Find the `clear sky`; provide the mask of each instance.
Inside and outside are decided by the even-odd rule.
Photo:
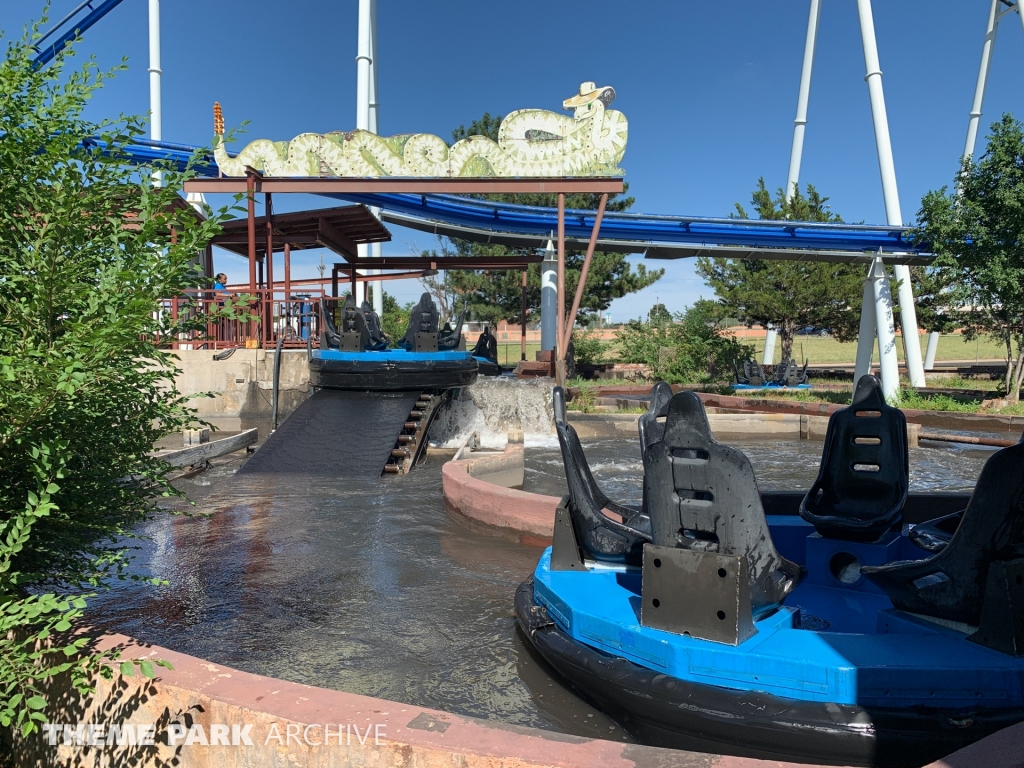
[[[718,0],[520,0],[514,3],[473,0],[378,0],[380,133],[430,132],[448,138],[452,129],[481,115],[531,107],[555,110],[586,80],[616,87],[616,107],[630,119],[630,140],[623,163],[637,212],[728,216],[735,201],[746,203],[759,175],[773,188],[785,185],[809,1],[723,3]],[[201,144],[212,141],[212,102],[222,102],[228,127],[250,120],[248,138],[290,139],[298,133],[353,129],[355,118],[357,0],[162,0],[164,140]],[[988,0],[874,0],[874,14],[904,221],[913,221],[923,192],[950,183],[962,151],[989,5]],[[815,184],[847,222],[885,223],[855,0],[823,0],[801,181]],[[108,66],[127,56],[129,68],[95,97],[91,116],[148,111],[147,1],[127,0],[86,34],[79,50]],[[983,116],[984,129],[1007,110],[1024,119],[1024,29],[1014,14],[1001,24]],[[651,289],[612,304],[615,321],[643,315],[657,298],[676,311],[709,291],[694,274],[692,262],[658,262],[667,275]],[[0,26],[10,37],[41,10],[37,0],[4,0],[0,5]],[[392,226],[394,241],[384,246],[385,255],[411,253],[433,243],[424,235]],[[220,253],[216,266],[241,278],[243,261]],[[296,260],[296,273],[313,275],[319,257],[309,252]],[[389,284],[403,301],[417,296],[419,285],[411,281]],[[287,208],[332,206],[328,199],[293,197]],[[80,0],[54,0],[52,15],[59,18]]]

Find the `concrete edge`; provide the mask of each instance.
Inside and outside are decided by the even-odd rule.
[[[72,744],[49,746],[43,733],[13,740],[11,756],[20,765],[101,767],[131,765],[141,768],[173,765],[177,768],[258,768],[288,764],[319,768],[342,765],[405,768],[503,768],[548,767],[629,768],[663,766],[667,768],[777,768],[793,764],[670,750],[573,736],[531,728],[508,725],[375,698],[309,686],[239,671],[157,646],[145,645],[123,635],[105,635],[96,642],[99,648],[121,647],[124,658],[166,660],[174,666],[151,680],[115,675],[112,681],[98,680],[96,693],[86,700],[67,688],[54,698],[61,703],[49,713],[51,723],[74,723],[155,725],[154,744],[86,746]],[[248,739],[224,737],[230,743],[208,744],[214,725],[243,728]],[[173,746],[168,743],[169,725],[182,722],[197,739],[190,743],[183,737]],[[332,740],[324,744],[324,728],[329,724]],[[202,726],[203,738],[199,740],[197,726]]]
[[[553,532],[555,510],[560,502],[559,498],[503,487],[487,480],[487,476],[505,472],[516,463],[521,467],[523,460],[523,446],[511,444],[501,453],[447,462],[442,468],[442,487],[445,506],[448,510],[475,521],[535,538],[537,543],[550,542]]]

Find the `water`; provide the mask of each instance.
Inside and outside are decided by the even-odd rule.
[[[162,588],[124,581],[90,603],[90,618],[102,628],[250,672],[484,718],[587,736],[631,741],[617,725],[570,693],[524,645],[514,625],[513,596],[517,585],[531,573],[542,550],[478,531],[443,508],[439,461],[426,463],[407,476],[333,482],[310,477],[232,475],[237,458],[180,485],[199,499],[196,517],[163,515],[140,528],[149,538],[139,550],[134,571],[167,580]]]
[[[472,387],[460,389],[446,410],[438,415],[430,433],[431,445],[455,448],[472,432],[479,433],[481,447],[501,449],[506,445],[508,430],[519,430],[524,432],[526,447],[558,447],[554,429],[550,381],[540,379],[524,380],[504,377],[480,378]]]
[[[513,617],[514,589],[533,569],[542,549],[516,543],[482,529],[443,509],[439,460],[427,462],[408,476],[337,481],[306,477],[233,475],[242,457],[217,460],[214,469],[178,484],[197,502],[193,517],[162,515],[145,525],[134,572],[167,580],[166,587],[123,582],[90,603],[90,616],[101,628],[254,673],[515,724],[589,736],[630,740],[618,726],[573,695],[523,644]],[[816,474],[822,444],[808,441],[729,441],[748,452],[763,488],[807,488]],[[947,448],[914,450],[911,455],[913,488],[969,489],[990,450]],[[584,446],[598,481],[613,499],[638,502],[641,467],[635,438],[590,441]],[[527,489],[561,496],[565,489],[557,447],[527,448]]]
[[[802,490],[810,487],[817,475],[823,446],[823,442],[800,440],[730,439],[726,443],[742,450],[750,459],[761,490]],[[995,449],[955,444],[937,444],[940,448],[910,448],[910,487],[912,491],[971,491],[983,465]],[[589,440],[584,446],[589,465],[602,489],[614,501],[637,504],[641,503],[643,471],[637,439],[615,438]],[[527,450],[524,489],[561,497],[566,491],[562,461],[558,447]]]

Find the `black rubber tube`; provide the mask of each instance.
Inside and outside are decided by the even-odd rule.
[[[279,388],[280,370],[282,351],[282,347],[284,338],[283,334],[278,336],[275,353],[273,377],[272,408],[272,430],[276,432],[278,425],[278,408]]]

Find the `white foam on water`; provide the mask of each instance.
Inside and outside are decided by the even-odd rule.
[[[479,432],[481,448],[503,449],[507,443],[507,433],[511,430],[523,431],[526,447],[557,447],[551,402],[552,384],[548,379],[518,379],[506,377],[481,378],[471,386],[460,389],[447,408],[437,416],[430,433],[430,445],[444,448],[456,448],[473,432]]]

